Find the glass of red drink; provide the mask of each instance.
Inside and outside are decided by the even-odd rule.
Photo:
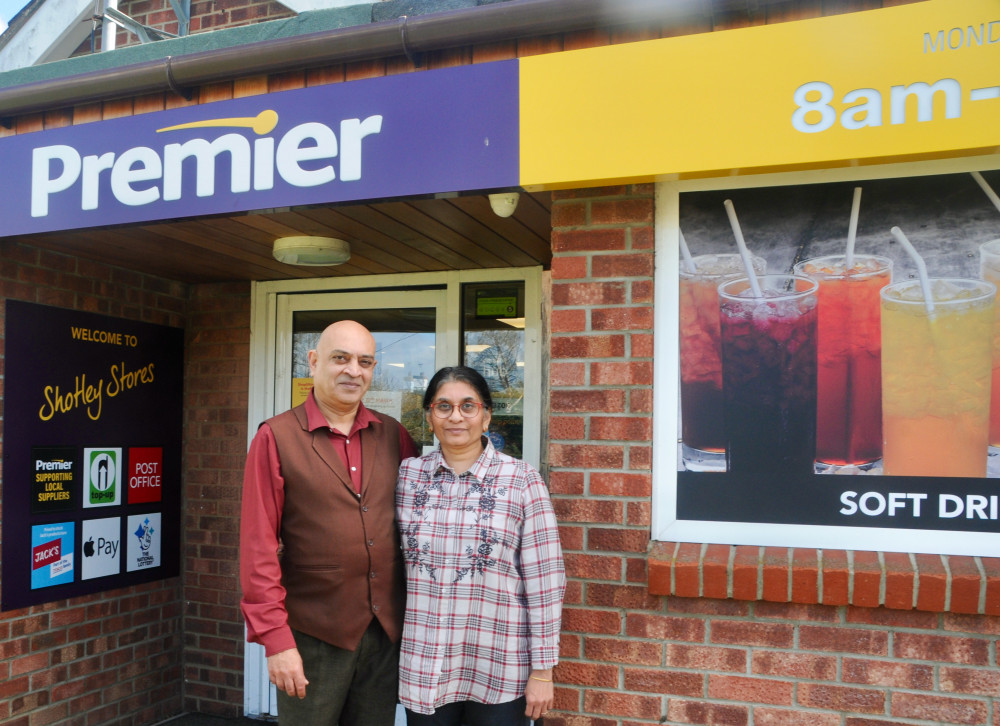
[[[693,258],[694,271],[689,270],[682,262],[680,276],[680,348],[682,459],[684,469],[699,471],[725,471],[725,437],[723,425],[721,346],[718,287],[721,283],[747,275],[739,253],[699,255]],[[753,257],[752,264],[757,274],[764,274],[766,267],[765,259]]]
[[[758,276],[762,296],[754,298],[749,279],[743,278],[724,283],[719,287],[722,352],[723,393],[727,472],[739,474],[813,474],[816,448],[817,282],[806,277],[782,274]]]
[[[855,466],[857,471],[874,470],[882,455],[881,367],[881,341],[880,290],[891,282],[892,261],[885,257],[870,255],[855,255],[848,270],[845,255],[833,255],[806,260],[795,265],[794,273],[816,280],[819,285],[818,296],[817,443],[816,450],[817,472],[833,472]]]

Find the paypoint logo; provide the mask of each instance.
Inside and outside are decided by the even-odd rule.
[[[119,482],[122,469],[122,457],[120,448],[98,449],[85,448],[84,457],[86,475],[84,483],[84,508],[119,505],[121,501],[121,488]]]
[[[31,187],[31,215],[36,218],[48,216],[51,202],[56,195],[70,195],[81,210],[95,210],[108,200],[100,198],[102,177],[108,178],[114,201],[129,206],[143,206],[159,201],[176,201],[186,196],[212,197],[216,189],[216,163],[219,155],[228,154],[230,174],[227,186],[233,194],[271,190],[278,179],[291,186],[302,188],[327,184],[339,178],[343,182],[356,181],[362,178],[362,142],[367,137],[382,132],[382,115],[347,119],[339,121],[339,135],[328,125],[313,121],[296,125],[279,137],[270,134],[278,125],[278,112],[267,108],[255,116],[208,119],[156,129],[158,135],[184,130],[217,127],[250,129],[256,138],[235,132],[223,134],[211,140],[196,138],[180,143],[168,143],[159,148],[136,146],[120,153],[108,152],[83,155],[74,147],[62,144],[39,147],[32,150]],[[183,174],[184,162],[192,158],[196,166],[194,189],[184,188]],[[325,162],[339,157],[339,168]]]

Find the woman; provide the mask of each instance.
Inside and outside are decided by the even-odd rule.
[[[552,668],[558,661],[558,642],[565,577],[556,522],[545,485],[536,469],[525,463],[496,451],[486,434],[491,419],[492,401],[485,379],[476,370],[463,366],[440,369],[431,379],[423,399],[425,415],[441,447],[422,457],[402,461],[395,500],[406,568],[408,594],[400,661],[400,701],[406,707],[408,726],[519,726],[544,715],[553,704]]]

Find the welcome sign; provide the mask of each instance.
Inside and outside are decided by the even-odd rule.
[[[5,314],[5,370],[3,452],[2,609],[7,610],[177,575],[179,571],[183,330],[83,312],[7,300]]]

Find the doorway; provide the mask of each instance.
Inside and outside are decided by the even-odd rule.
[[[448,365],[469,365],[483,374],[490,386],[495,408],[489,434],[497,450],[524,459],[536,467],[540,465],[542,406],[542,269],[533,267],[319,280],[314,279],[257,283],[253,289],[248,443],[260,422],[303,401],[311,388],[307,356],[327,324],[348,318],[366,326],[376,339],[376,369],[364,405],[397,418],[426,452],[435,444],[423,417],[422,398],[428,380],[438,368]],[[275,688],[269,683],[263,647],[247,643],[244,661],[244,714],[251,716],[275,716],[277,712]]]

